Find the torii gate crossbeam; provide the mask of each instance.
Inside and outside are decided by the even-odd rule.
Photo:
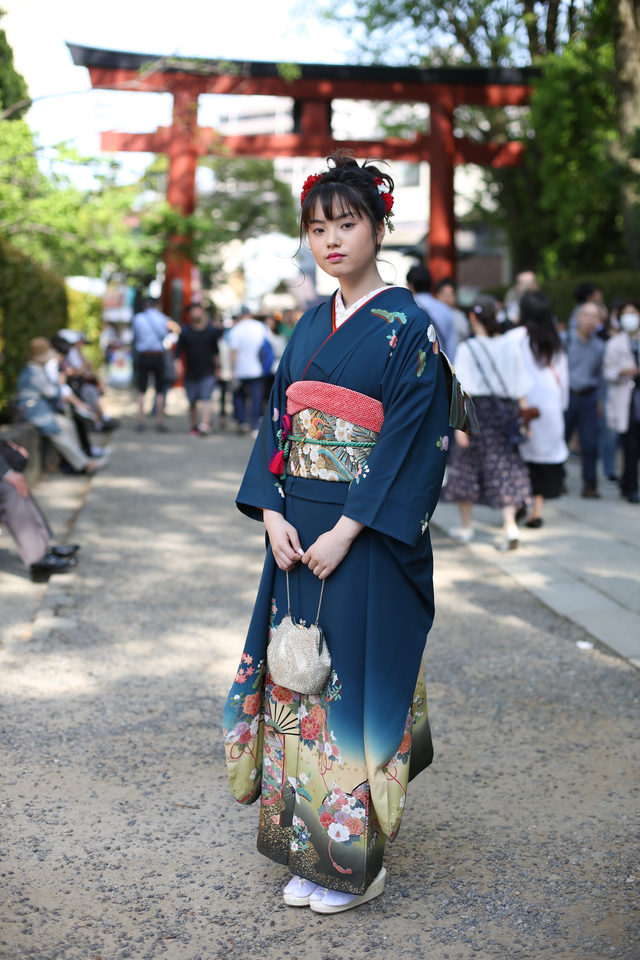
[[[192,213],[195,205],[195,177],[198,156],[218,153],[266,157],[288,156],[325,157],[338,148],[349,148],[359,156],[378,155],[390,160],[429,161],[431,172],[429,240],[429,265],[435,280],[455,274],[453,177],[455,165],[469,162],[497,167],[520,163],[523,147],[517,142],[483,144],[454,136],[453,109],[462,104],[496,107],[528,104],[530,93],[529,81],[540,74],[535,68],[482,68],[472,67],[412,68],[300,64],[297,79],[286,79],[279,64],[264,62],[249,63],[165,57],[104,50],[68,44],[75,64],[88,67],[93,88],[172,93],[174,100],[172,126],[147,134],[102,133],[101,146],[106,151],[145,151],[169,155],[168,203],[185,215]],[[331,101],[335,99],[363,99],[375,101],[421,102],[430,104],[430,133],[411,140],[337,141],[331,135]],[[221,137],[213,129],[197,127],[198,95],[202,94],[269,95],[293,98],[296,104],[294,132],[281,135],[235,136]],[[191,295],[191,263],[169,251],[163,300],[165,311],[171,312],[172,290],[179,287],[185,304]]]

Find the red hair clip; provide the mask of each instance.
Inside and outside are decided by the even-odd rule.
[[[305,200],[310,191],[322,178],[324,174],[320,173],[320,174],[311,175],[305,180],[300,197],[300,203],[302,207]]]

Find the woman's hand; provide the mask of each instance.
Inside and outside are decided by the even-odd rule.
[[[469,436],[465,432],[455,429],[455,441],[457,445],[464,449],[468,448],[469,444]]]
[[[279,568],[284,571],[290,571],[300,559],[304,551],[301,548],[297,531],[279,512],[264,509],[263,517],[274,557]]]
[[[333,529],[321,535],[302,557],[302,562],[308,565],[309,569],[320,579],[324,580],[337,568],[347,554],[352,543],[363,528],[364,525],[343,515]]]

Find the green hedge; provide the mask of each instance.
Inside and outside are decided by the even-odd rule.
[[[573,292],[578,283],[588,281],[595,283],[602,291],[605,303],[609,306],[617,298],[623,296],[633,296],[640,299],[640,271],[625,271],[621,270],[608,272],[591,274],[544,282],[540,285],[552,302],[559,321],[565,323],[568,319],[570,314],[576,305]],[[492,287],[484,291],[491,294],[502,301],[509,286]]]
[[[70,329],[82,331],[87,336],[87,346],[83,348],[83,354],[93,365],[97,371],[102,361],[102,353],[99,343],[100,335],[102,328],[102,301],[99,297],[86,293],[79,292],[67,286],[68,314],[68,325]]]
[[[60,327],[67,326],[68,314],[67,297],[63,281],[0,238],[0,423],[10,420],[11,402],[18,374],[27,359],[30,339],[39,336],[52,337]]]

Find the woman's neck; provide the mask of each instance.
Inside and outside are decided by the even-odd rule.
[[[362,275],[346,277],[340,279],[340,286],[343,303],[347,309],[353,304],[370,293],[386,285],[380,276],[375,262],[368,271]]]

